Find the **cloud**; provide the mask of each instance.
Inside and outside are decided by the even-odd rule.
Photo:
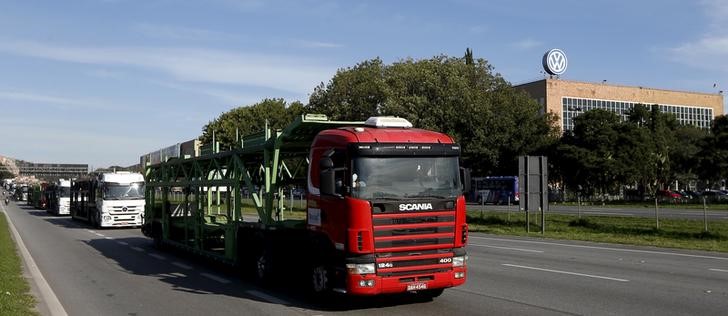
[[[1,40],[0,45],[0,52],[22,56],[77,63],[113,66],[114,65],[131,66],[159,72],[170,76],[180,81],[241,85],[276,89],[300,94],[310,90],[319,82],[325,81],[335,73],[335,67],[324,66],[311,60],[282,55],[241,53],[210,49],[163,47],[86,47],[48,44],[31,41]]]
[[[299,40],[293,40],[292,43],[297,46],[299,46],[305,48],[338,48],[343,47],[343,45],[335,43],[317,41],[303,40],[297,39]]]
[[[706,69],[728,71],[728,66],[725,62],[728,58],[728,36],[722,37],[705,37],[693,42],[684,43],[670,50],[672,59],[677,62]]]
[[[107,79],[118,79],[125,78],[126,76],[123,72],[114,71],[106,69],[93,69],[95,70],[86,71],[85,74],[89,76],[98,78]]]
[[[63,109],[76,108],[109,108],[101,102],[90,100],[69,98],[63,97],[40,94],[30,92],[8,91],[0,91],[0,99],[18,101],[22,101],[51,104]]]
[[[728,1],[720,0],[705,0],[700,2],[708,19],[708,29],[696,39],[679,44],[672,48],[668,49],[670,59],[678,63],[700,68],[711,70],[728,71],[728,66],[725,62],[728,58],[728,34],[726,34],[725,29],[728,25]]]
[[[261,100],[260,94],[251,94],[247,95],[229,91],[223,89],[192,87],[188,85],[177,84],[168,82],[154,81],[149,81],[153,84],[161,86],[166,88],[199,94],[209,96],[216,98],[225,104],[239,105],[248,105],[253,104]]]
[[[513,46],[520,49],[530,49],[538,47],[543,45],[543,43],[539,41],[529,38],[518,41],[514,43],[513,42]]]
[[[132,26],[132,30],[151,38],[162,39],[203,41],[217,41],[230,40],[234,38],[231,34],[194,28],[174,26],[160,25],[145,23],[137,23]]]

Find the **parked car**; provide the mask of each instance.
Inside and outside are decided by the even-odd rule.
[[[681,190],[683,191],[678,191],[683,197],[683,199],[695,202],[695,201],[700,200],[701,196],[702,195],[698,192],[693,191],[689,190]]]
[[[718,190],[706,190],[701,193],[701,196],[706,198],[707,201],[714,202],[728,201],[728,194]]]
[[[668,190],[659,190],[656,194],[659,200],[676,203],[680,202],[684,200],[682,195],[679,193]]]
[[[676,199],[680,199],[684,197],[679,193],[668,190],[659,190],[657,193],[658,196],[663,197],[671,198]]]

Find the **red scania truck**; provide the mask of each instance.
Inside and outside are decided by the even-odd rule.
[[[293,280],[302,277],[314,293],[336,292],[354,295],[371,295],[410,292],[432,297],[440,295],[444,289],[464,284],[466,277],[466,244],[468,232],[463,183],[469,184],[469,175],[459,168],[460,147],[446,134],[414,128],[407,120],[390,117],[373,117],[364,122],[330,122],[325,116],[308,114],[281,130],[267,128],[263,132],[240,139],[238,148],[222,152],[214,150],[199,157],[174,159],[146,166],[146,211],[142,232],[160,246],[172,246],[239,266],[264,283],[274,277]],[[305,219],[285,218],[295,214],[285,209],[285,189],[301,184],[308,190]],[[244,214],[246,208],[257,210],[257,217]]]

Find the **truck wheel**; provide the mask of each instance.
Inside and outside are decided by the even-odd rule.
[[[261,284],[266,284],[270,282],[271,276],[271,259],[267,252],[263,251],[255,258],[255,276],[257,281]]]
[[[329,272],[327,268],[322,264],[317,264],[312,267],[311,272],[311,289],[313,293],[319,295],[327,293],[330,289],[330,281]]]

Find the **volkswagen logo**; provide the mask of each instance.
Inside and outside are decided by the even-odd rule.
[[[544,70],[551,75],[561,75],[566,71],[568,62],[565,54],[562,50],[558,49],[551,49],[544,54],[542,62]]]

